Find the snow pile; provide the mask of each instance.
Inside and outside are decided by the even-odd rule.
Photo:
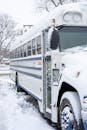
[[[43,129],[48,130],[53,130],[53,128],[47,124],[46,120],[43,119],[38,112],[37,108],[36,108],[30,103],[25,100],[30,97],[24,93],[17,93],[14,86],[10,80],[6,80],[2,79],[4,80],[0,80],[0,130],[39,130],[37,129],[45,130]]]
[[[0,64],[0,75],[6,74],[10,74],[10,70],[9,72],[10,67],[8,65]]]

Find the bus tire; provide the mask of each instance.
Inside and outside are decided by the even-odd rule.
[[[79,98],[76,92],[65,92],[62,97],[61,99],[59,108],[58,113],[59,111],[58,116],[58,121],[60,129],[61,130],[83,130],[83,128],[81,124],[81,111],[80,107],[81,109]]]

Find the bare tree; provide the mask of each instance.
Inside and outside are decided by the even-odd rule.
[[[6,55],[7,51],[9,50],[10,43],[14,40],[15,36],[16,32],[15,34],[16,31],[15,30],[16,24],[11,17],[6,14],[1,14],[0,17],[0,57],[4,57],[2,56]],[[2,53],[5,52],[6,52],[6,53]]]
[[[65,3],[76,2],[78,1],[76,0],[38,0],[39,2],[38,3],[38,7],[43,10],[44,9],[48,11],[49,11],[58,6],[59,5],[61,5]]]

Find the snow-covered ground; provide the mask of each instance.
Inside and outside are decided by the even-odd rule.
[[[27,96],[24,92],[18,93],[17,93],[14,85],[7,75],[3,76],[0,76],[0,130],[52,130],[56,129],[54,128],[48,124],[46,120],[43,118],[42,117],[38,111],[38,109],[30,102],[27,100],[30,98],[28,94]],[[2,68],[0,68],[0,72],[6,72],[1,70],[3,69]],[[6,70],[7,73],[8,70]]]

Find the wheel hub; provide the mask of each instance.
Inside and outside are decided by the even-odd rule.
[[[71,109],[69,108],[71,107],[66,106],[68,107],[65,107],[61,113],[61,118],[60,116],[61,120],[61,126],[62,130],[75,130],[74,127],[74,117]]]

